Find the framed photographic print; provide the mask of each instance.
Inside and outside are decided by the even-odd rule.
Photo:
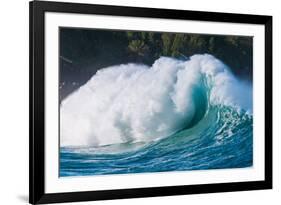
[[[30,5],[30,203],[34,204],[143,197],[265,189],[272,189],[272,16],[267,16],[160,9],[33,1]]]

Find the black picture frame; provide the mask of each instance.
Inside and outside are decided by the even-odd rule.
[[[207,12],[176,10],[148,8],[143,8],[116,6],[110,6],[86,4],[54,2],[37,1],[33,1],[29,3],[30,21],[30,40],[29,38],[30,46],[30,83],[29,87],[30,96],[29,121],[30,125],[29,162],[29,202],[32,204],[38,204],[64,202],[87,201],[95,200],[116,199],[146,197],[177,195],[207,193],[238,191],[268,189],[272,189],[272,17],[259,15],[238,14]],[[86,191],[66,193],[45,193],[45,145],[45,124],[45,79],[44,64],[45,66],[44,50],[45,12],[79,13],[84,14],[92,14],[118,16],[144,17],[170,19],[193,20],[201,21],[235,23],[257,24],[265,26],[265,120],[265,180],[261,181],[253,181],[229,183],[191,185],[161,187],[128,189],[97,191]]]

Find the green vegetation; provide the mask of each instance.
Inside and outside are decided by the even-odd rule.
[[[221,60],[231,68],[233,73],[242,78],[252,80],[252,48],[253,42],[252,37],[234,36],[212,35],[174,33],[118,31],[87,29],[63,28],[60,31],[60,54],[61,60],[60,73],[60,82],[68,83],[79,80],[78,86],[84,83],[99,69],[103,67],[129,62],[146,64],[150,65],[161,56],[165,56],[174,57],[180,59],[185,59],[195,54],[202,54],[206,53],[211,54]]]
[[[233,36],[211,35],[172,33],[142,32],[132,32],[95,30],[69,29],[64,28],[61,32],[61,55],[76,62],[92,64],[114,64],[132,62],[151,64],[161,56],[168,56],[178,58],[188,57],[195,54],[202,54],[207,53],[211,54],[225,62],[232,69],[235,74],[251,79],[252,71],[252,37]]]
[[[185,34],[179,33],[175,34],[171,33],[166,33],[138,32],[134,33],[130,32],[126,32],[128,40],[128,49],[127,51],[130,56],[134,56],[139,61],[150,64],[157,58],[161,56],[169,56],[177,58],[182,58],[186,55],[188,57],[195,54],[201,54],[208,53],[213,55],[225,62],[233,71],[237,75],[251,79],[252,71],[252,37],[226,36],[222,36],[191,34]]]

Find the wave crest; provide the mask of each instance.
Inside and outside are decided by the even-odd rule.
[[[88,82],[64,100],[62,102],[60,106],[60,133],[62,146],[97,146],[130,142],[144,142],[156,140],[170,135],[186,127],[191,127],[199,121],[204,115],[210,105],[225,105],[252,112],[252,89],[250,85],[235,78],[226,66],[221,61],[210,55],[206,54],[204,55],[194,55],[187,61],[183,61],[165,57],[160,58],[150,67],[143,65],[132,64],[113,66],[99,70]]]

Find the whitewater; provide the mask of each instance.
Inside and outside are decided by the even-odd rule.
[[[162,57],[158,59],[150,66],[135,64],[124,64],[101,69],[85,84],[61,102],[60,109],[60,135],[61,157],[60,161],[61,169],[60,176],[66,176],[145,172],[177,170],[187,170],[238,167],[247,167],[252,165],[252,87],[251,83],[237,79],[225,64],[210,54],[192,56],[187,60],[178,60],[174,58]]]

